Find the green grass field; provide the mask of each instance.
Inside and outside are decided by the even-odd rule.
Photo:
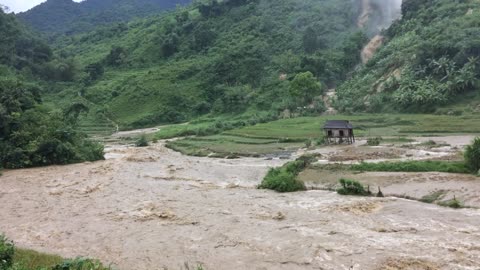
[[[285,153],[297,150],[304,145],[304,143],[298,142],[283,142],[279,140],[271,139],[265,139],[249,138],[226,135],[214,135],[203,137],[187,138],[182,140],[171,142],[166,145],[170,148],[188,155],[201,156],[226,157],[245,156],[252,156],[257,157],[269,155],[281,155]]]
[[[296,118],[280,120],[264,124],[228,131],[227,134],[239,136],[261,138],[265,137],[270,138],[287,138],[300,139],[317,138],[323,135],[321,128],[327,120],[350,120],[356,129],[355,132],[359,137],[392,136],[404,137],[409,135],[413,136],[453,134],[480,133],[480,118],[476,115],[453,116],[441,115],[411,114],[364,114],[360,115],[344,115]]]
[[[188,138],[169,143],[169,147],[190,155],[207,156],[213,153],[222,156],[233,154],[243,156],[259,156],[286,151],[292,151],[305,146],[306,140],[321,140],[323,133],[322,127],[327,120],[337,120],[344,119],[349,120],[354,124],[356,137],[387,137],[382,142],[403,143],[414,141],[408,136],[425,136],[467,134],[480,134],[480,117],[473,115],[456,116],[438,115],[414,114],[363,114],[361,115],[346,115],[307,117],[285,119],[228,130],[218,135]],[[209,120],[183,125],[173,125],[159,131],[155,137],[159,139],[171,138],[179,136],[195,135],[197,130],[208,128],[213,123],[220,122],[224,119]]]
[[[20,264],[27,269],[37,269],[48,268],[58,264],[62,263],[64,259],[60,256],[47,254],[31,250],[17,248],[16,250],[15,248],[14,262]]]

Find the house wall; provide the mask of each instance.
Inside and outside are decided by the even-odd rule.
[[[349,137],[349,129],[332,129],[329,131],[332,131],[332,136],[335,137],[341,137],[340,135],[340,131],[343,131],[344,132],[343,137]],[[329,130],[326,130],[326,134],[328,135],[328,132]]]

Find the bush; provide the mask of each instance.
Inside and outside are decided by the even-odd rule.
[[[474,173],[479,173],[480,175],[480,137],[476,137],[478,138],[475,138],[471,145],[467,146],[464,156],[465,158],[465,162],[469,169]]]
[[[9,269],[13,264],[14,248],[14,244],[10,241],[3,235],[0,235],[0,269]]]
[[[382,138],[378,137],[374,137],[376,138],[368,138],[367,143],[368,146],[379,146],[382,140]]]
[[[76,258],[78,259],[71,260],[67,260],[62,263],[57,265],[51,268],[53,269],[50,270],[108,270],[111,268],[103,266],[103,264],[96,260],[94,260],[83,258]]]
[[[313,143],[312,139],[307,139],[305,142],[305,146],[306,148],[310,148],[311,147]]]
[[[346,179],[341,178],[339,181],[342,187],[336,191],[338,192],[336,193],[343,195],[367,196],[371,196],[371,192],[369,190],[365,190],[364,186],[359,182],[354,180]]]
[[[455,196],[453,199],[447,201],[441,202],[438,203],[438,205],[446,207],[454,208],[455,209],[459,209],[464,207],[464,205],[458,200],[457,200]]]
[[[274,190],[278,192],[292,192],[306,190],[304,183],[298,180],[297,181],[297,176],[307,167],[317,159],[313,156],[305,155],[292,162],[290,162],[279,168],[271,169],[265,177],[262,182],[257,188],[264,189],[269,189]]]
[[[41,89],[37,86],[6,78],[8,79],[0,79],[0,167],[12,169],[59,164],[66,164],[103,159],[103,148],[100,144],[89,141],[86,136],[78,130],[76,118],[85,106],[76,107],[67,115],[59,111],[51,111],[46,107],[42,106],[38,94]]]
[[[328,142],[327,141],[325,137],[320,137],[322,138],[319,138],[315,140],[315,144],[318,146],[324,145]]]
[[[259,187],[259,188],[264,189],[269,189],[274,190],[278,192],[292,192],[305,190],[306,188],[304,184],[296,179],[296,174],[289,172],[283,168],[278,169],[271,169],[266,176]]]
[[[135,143],[135,146],[138,147],[147,147],[149,145],[148,140],[145,134],[142,134]]]

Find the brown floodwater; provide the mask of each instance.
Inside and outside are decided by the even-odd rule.
[[[480,211],[476,209],[455,210],[434,205],[394,198],[371,198],[343,197],[328,191],[313,191],[284,194],[255,189],[269,168],[282,165],[286,161],[249,158],[233,160],[187,157],[167,149],[160,143],[146,148],[112,147],[109,151],[106,161],[63,166],[7,171],[0,177],[0,230],[19,246],[69,257],[82,256],[97,258],[121,270],[186,269],[186,265],[203,265],[205,269],[333,269],[480,269]]]

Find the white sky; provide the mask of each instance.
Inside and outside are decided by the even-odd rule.
[[[41,3],[47,1],[45,0],[0,0],[0,4],[7,6],[10,10],[16,13],[28,10]],[[82,0],[73,0],[76,2],[80,2]]]

